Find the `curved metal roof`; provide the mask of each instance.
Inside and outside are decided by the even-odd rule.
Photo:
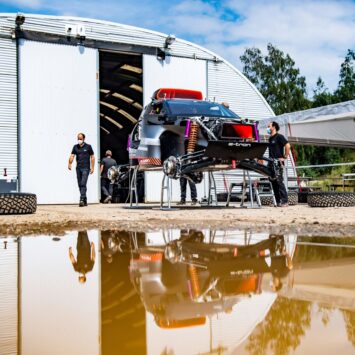
[[[28,31],[34,33],[66,37],[66,25],[83,25],[85,28],[86,39],[108,43],[117,43],[136,46],[155,48],[163,48],[167,34],[162,33],[151,30],[113,22],[100,20],[76,17],[24,14],[26,19],[24,23],[21,27],[24,32]],[[273,111],[264,98],[252,83],[236,68],[222,57],[211,51],[193,43],[177,38],[170,47],[170,55],[180,57],[199,59],[215,62],[222,62],[244,82],[260,99],[263,103],[267,112],[272,116],[274,115]],[[2,13],[0,16],[0,37],[11,37],[11,34],[15,28],[15,19],[18,14],[10,13]]]

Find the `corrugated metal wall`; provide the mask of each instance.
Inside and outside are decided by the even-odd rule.
[[[166,34],[132,26],[112,22],[80,18],[34,15],[30,15],[26,14],[26,19],[21,28],[25,31],[35,31],[39,33],[43,33],[66,36],[65,25],[84,25],[86,33],[86,38],[94,40],[115,43],[129,44],[162,48],[167,36]],[[205,58],[213,59],[215,55],[203,48],[182,40],[178,39],[171,45],[171,55]],[[9,34],[14,27],[16,14],[2,14],[0,17],[0,34],[5,33]]]
[[[208,61],[208,99],[219,102],[227,101],[230,105],[231,109],[244,118],[254,119],[258,120],[264,118],[274,116],[274,113],[260,93],[256,89],[249,81],[249,80],[238,71],[227,63],[225,62],[214,62]]]
[[[0,249],[0,331],[0,355],[17,354],[17,344],[18,336],[17,332],[18,320],[18,311],[17,307],[18,301],[18,247],[19,245],[14,238],[4,239],[7,244],[5,250],[3,242]]]
[[[144,100],[143,104],[146,105],[151,101],[152,94],[158,89],[164,87],[187,88],[193,90],[198,90],[202,92],[204,97],[206,96],[206,88],[207,84],[206,79],[206,61],[186,58],[171,57],[167,57],[165,61],[158,60],[154,55],[143,55],[143,74],[144,96]]]
[[[16,41],[10,39],[0,38],[0,176],[3,175],[4,168],[7,168],[8,175],[17,176],[17,78]]]

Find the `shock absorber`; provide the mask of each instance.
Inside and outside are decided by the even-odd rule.
[[[189,265],[189,272],[192,288],[192,293],[194,298],[195,298],[199,297],[200,293],[200,286],[198,276],[198,271],[196,267],[192,265]]]
[[[188,139],[187,153],[193,153],[195,150],[198,138],[199,129],[199,125],[198,123],[193,121],[190,126],[189,134]]]

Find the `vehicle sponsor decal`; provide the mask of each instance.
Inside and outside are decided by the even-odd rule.
[[[243,147],[251,147],[251,144],[249,143],[243,143],[232,142],[228,143],[228,146]]]

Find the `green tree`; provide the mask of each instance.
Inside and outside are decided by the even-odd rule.
[[[355,99],[355,73],[354,71],[355,53],[353,50],[349,49],[344,61],[341,65],[341,67],[339,76],[340,78],[337,90],[335,91],[334,95],[337,101],[337,102],[341,102]]]
[[[355,312],[347,310],[342,310],[343,315],[346,327],[346,328],[348,339],[352,344],[354,347],[355,345]]]
[[[267,44],[267,49],[268,53],[265,57],[258,48],[247,48],[244,53],[240,58],[243,64],[243,72],[258,89],[266,99],[277,115],[284,113],[306,109],[310,107],[310,103],[306,96],[306,81],[305,77],[300,75],[299,69],[295,67],[295,61],[287,54],[285,54],[280,50],[271,44]]]
[[[339,78],[340,78],[338,87],[336,91],[332,93],[329,91],[321,77],[318,78],[316,87],[313,91],[313,96],[312,101],[308,99],[306,93],[306,81],[305,77],[301,76],[299,69],[295,67],[295,63],[292,58],[271,44],[267,44],[267,55],[263,55],[260,49],[256,48],[247,48],[240,58],[243,65],[243,72],[257,88],[269,103],[276,115],[305,109],[318,107],[344,101],[355,99],[355,77],[354,70],[355,52],[349,49],[344,61],[341,65]],[[325,147],[294,145],[298,165],[328,164],[349,161],[353,161],[355,152],[344,149]],[[319,176],[331,173],[333,168],[323,168],[321,169],[307,169],[298,172],[304,173],[308,176]],[[348,172],[352,172],[354,168],[349,167]]]
[[[305,334],[307,329],[309,329],[311,324],[311,303],[303,301],[289,299],[282,297],[278,297],[264,320],[255,329],[249,337],[245,348],[250,354],[261,355],[271,353],[278,355],[283,355],[296,350]]]
[[[314,108],[327,105],[334,103],[334,95],[328,91],[328,88],[326,87],[324,82],[321,77],[319,77],[316,84],[316,88],[313,91],[312,109],[313,108]]]

